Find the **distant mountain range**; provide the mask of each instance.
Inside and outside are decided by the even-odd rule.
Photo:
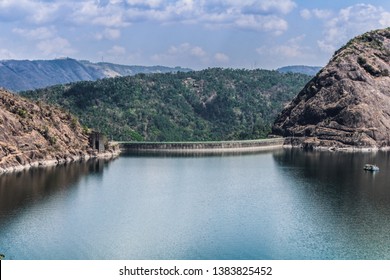
[[[319,66],[309,66],[299,65],[295,65],[293,66],[289,66],[278,68],[277,71],[281,73],[287,73],[291,72],[292,73],[296,73],[305,74],[310,76],[314,76],[323,68]]]
[[[123,76],[134,75],[140,73],[153,73],[184,72],[192,71],[191,69],[178,67],[173,68],[161,66],[130,66],[107,63],[94,63],[83,60],[77,60],[69,58],[63,58],[51,60],[6,60],[0,61],[0,87],[16,92],[27,90],[42,88],[57,84],[63,84],[80,81],[94,81],[99,79]]]
[[[95,81],[99,79],[127,76],[135,75],[141,73],[149,74],[154,73],[164,73],[187,72],[192,71],[192,69],[179,67],[151,66],[146,66],[122,65],[103,62],[95,63],[84,60],[78,60],[70,58],[62,58],[51,60],[0,60],[0,87],[16,92],[37,89],[59,84],[64,84],[81,81]],[[300,66],[287,66],[275,70],[281,73],[294,73],[305,74],[311,76],[315,76],[321,67],[298,65]]]

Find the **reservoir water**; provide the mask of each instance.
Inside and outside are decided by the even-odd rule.
[[[25,172],[0,176],[0,252],[9,259],[246,259],[390,259],[390,157],[390,153],[353,153],[307,152],[299,150],[276,150],[262,153],[209,156],[180,156],[124,155],[111,162],[97,161],[71,164],[54,168],[29,170]],[[375,163],[382,169],[378,172],[372,173],[363,170],[364,163]]]

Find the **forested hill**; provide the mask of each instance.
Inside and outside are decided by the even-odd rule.
[[[22,95],[35,99],[41,100],[64,107],[76,115],[83,125],[103,132],[115,140],[181,141],[216,140],[249,139],[266,137],[276,116],[291,99],[301,90],[311,77],[295,73],[289,73],[283,74],[276,71],[260,70],[241,70],[213,68],[202,71],[140,75],[105,79],[94,82],[87,81],[64,85],[59,85],[34,91],[23,92]]]

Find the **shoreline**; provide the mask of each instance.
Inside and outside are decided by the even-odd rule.
[[[232,141],[176,142],[110,142],[111,149],[100,153],[85,153],[81,155],[73,155],[58,159],[42,159],[23,164],[4,167],[0,167],[0,175],[19,172],[35,168],[41,168],[57,166],[69,163],[87,161],[91,159],[113,159],[127,152],[165,154],[201,154],[201,155],[216,154],[255,153],[256,152],[283,148],[284,138],[269,138],[267,139]]]
[[[66,158],[56,159],[43,159],[36,161],[31,162],[27,164],[7,167],[4,168],[0,167],[0,175],[5,174],[15,173],[28,170],[32,168],[41,168],[57,166],[62,165],[69,163],[79,162],[86,161],[93,159],[113,159],[119,156],[121,152],[119,150],[107,151],[103,153],[95,154],[89,155],[91,154],[85,154],[81,156],[71,156]]]
[[[357,152],[370,153],[374,153],[380,151],[390,151],[390,146],[367,145],[353,146],[355,145],[345,144],[344,142],[333,140],[319,139],[311,137],[285,137],[284,139],[285,141],[283,146],[286,148],[295,148],[304,150],[319,151],[342,152],[354,153]]]
[[[346,147],[326,146],[314,146],[307,148],[302,145],[297,145],[285,144],[284,146],[283,144],[283,148],[288,149],[297,149],[315,151],[334,152],[355,153],[375,153],[379,151],[390,151],[390,147],[380,147],[382,148],[374,147]]]
[[[58,159],[43,159],[31,162],[27,164],[5,167],[0,167],[0,175],[5,174],[23,171],[33,168],[49,167],[61,165],[69,163],[87,161],[93,159],[113,159],[125,153],[179,155],[188,155],[192,154],[203,155],[233,154],[246,153],[254,153],[263,151],[267,151],[279,149],[299,149],[304,150],[352,153],[375,153],[379,151],[390,151],[390,147],[348,147],[326,146],[314,146],[306,147],[303,145],[294,145],[287,143],[289,138],[269,138],[265,139],[232,141],[176,142],[113,142],[110,144],[116,148],[100,153],[86,153],[82,155],[76,155]]]

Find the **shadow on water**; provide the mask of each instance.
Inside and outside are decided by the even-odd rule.
[[[20,172],[0,175],[0,225],[7,220],[11,213],[38,201],[42,201],[59,192],[66,191],[77,185],[76,183],[83,177],[87,175],[102,176],[105,167],[109,161],[102,159],[94,159],[87,161],[67,164],[58,166],[42,168],[34,168]]]
[[[299,172],[303,178],[319,180],[331,187],[338,187],[342,191],[349,191],[356,192],[358,191],[369,192],[382,198],[385,196],[390,197],[390,166],[390,152],[362,153],[329,152],[321,151],[304,151],[296,149],[287,150],[283,153],[275,153],[274,158],[276,163],[285,168],[289,167]],[[363,168],[366,163],[377,164],[380,168],[379,172],[364,171]]]
[[[280,168],[281,175],[287,178],[291,183],[288,188],[295,190],[305,214],[298,219],[304,221],[307,238],[311,239],[309,243],[301,242],[307,244],[311,244],[310,250],[317,252],[319,257],[325,259],[390,259],[390,238],[388,234],[390,230],[390,171],[390,152],[362,153],[357,153],[306,151],[292,149],[281,153],[274,154],[273,158]],[[367,163],[377,164],[380,168],[379,172],[364,171],[363,166]]]

